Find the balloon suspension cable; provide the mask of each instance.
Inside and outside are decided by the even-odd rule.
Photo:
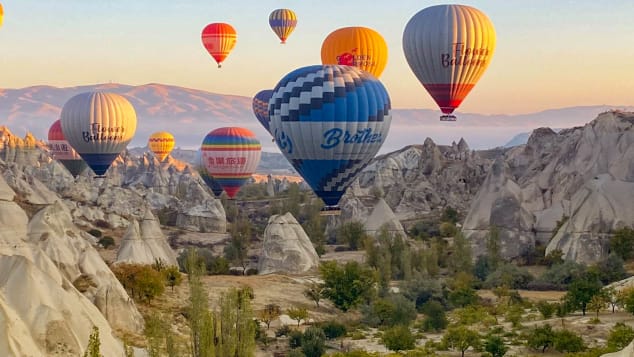
[[[450,115],[441,115],[440,117],[440,121],[456,122],[457,118],[455,115],[448,114]]]
[[[339,206],[323,206],[325,207],[321,208],[320,213],[321,216],[332,216],[339,215],[341,214],[341,210]]]

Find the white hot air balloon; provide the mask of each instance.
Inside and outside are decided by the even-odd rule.
[[[61,113],[62,130],[67,141],[80,155],[97,175],[103,176],[117,156],[125,149],[135,134],[137,123],[136,113],[131,103],[121,95],[111,93],[95,92],[77,94],[66,102]]]

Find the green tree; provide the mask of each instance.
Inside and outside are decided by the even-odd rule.
[[[145,325],[144,334],[148,342],[147,349],[149,357],[160,357],[166,355],[171,357],[180,355],[176,348],[174,336],[172,332],[171,325],[161,314],[150,314],[145,320]],[[165,350],[165,354],[161,352]]]
[[[634,329],[631,327],[620,322],[614,325],[610,331],[607,340],[607,345],[609,349],[613,351],[617,351],[621,350],[627,346],[634,338]]]
[[[160,295],[164,292],[165,286],[165,282],[163,276],[157,271],[151,268],[146,266],[140,271],[136,281],[137,285],[137,289],[139,296],[144,297],[149,304],[153,298]]]
[[[439,331],[445,328],[448,323],[445,312],[445,308],[437,301],[433,300],[429,300],[422,306],[421,310],[425,315],[422,325],[423,331]]]
[[[312,301],[316,304],[317,308],[319,308],[319,303],[323,295],[324,287],[324,285],[319,283],[313,282],[303,291],[304,296]]]
[[[472,277],[469,273],[458,272],[454,278],[452,290],[450,291],[448,296],[450,301],[454,306],[463,307],[474,304],[478,301],[478,296],[472,286]]]
[[[537,302],[536,306],[538,310],[542,315],[543,319],[547,319],[551,318],[555,311],[557,307],[556,305],[543,300],[541,300]]]
[[[389,349],[395,351],[399,351],[413,349],[415,346],[415,338],[408,327],[404,325],[398,325],[388,329],[384,331],[383,335],[381,338],[384,345]]]
[[[258,311],[257,317],[267,325],[267,331],[270,327],[270,323],[281,315],[281,309],[279,305],[275,304],[267,304],[262,310]]]
[[[470,272],[473,270],[472,261],[471,247],[469,243],[461,232],[457,232],[454,237],[452,250],[452,254],[450,259],[449,264],[450,271],[454,274],[461,272]]]
[[[177,266],[171,265],[173,266],[169,266],[162,271],[161,271],[168,286],[170,286],[172,291],[174,290],[174,287],[180,285],[182,282],[183,278]]]
[[[375,300],[370,304],[369,309],[365,309],[364,314],[364,319],[370,326],[386,326],[403,325],[408,326],[416,317],[416,309],[414,303],[400,294],[392,294],[385,298],[380,298]]]
[[[337,231],[338,241],[347,244],[351,250],[357,250],[366,237],[365,229],[362,223],[358,221],[353,221],[342,224]]]
[[[441,222],[449,222],[453,224],[457,223],[459,219],[458,211],[450,206],[447,206],[444,210],[442,215],[440,219]]]
[[[602,288],[602,285],[595,273],[586,273],[575,279],[569,285],[567,294],[565,296],[566,303],[573,309],[581,309],[584,316],[589,302],[590,302],[593,296],[599,294]]]
[[[588,303],[587,307],[590,311],[594,311],[596,314],[596,318],[598,321],[600,311],[606,307],[608,303],[607,298],[607,297],[600,292],[593,296],[592,297]]]
[[[342,266],[335,261],[328,261],[321,264],[319,269],[321,278],[324,282],[324,289],[323,296],[332,301],[334,305],[342,311],[346,311],[356,306],[365,300],[369,300],[373,296],[376,279],[373,271],[369,268],[365,268],[356,262],[348,262]]]
[[[497,268],[501,260],[501,245],[498,227],[492,224],[489,229],[489,233],[487,237],[487,245],[486,243],[487,256],[491,270],[495,271]]]
[[[307,320],[308,318],[308,312],[306,308],[304,307],[296,307],[294,308],[289,308],[287,311],[288,316],[293,320],[297,320],[297,326],[300,326],[301,321],[303,320]]]
[[[632,258],[634,253],[634,229],[627,227],[615,230],[610,240],[610,252],[619,255],[623,260],[627,260]]]
[[[90,335],[88,344],[86,350],[83,355],[83,357],[102,357],[100,350],[100,345],[99,330],[97,326],[92,326],[92,331]]]
[[[506,353],[508,351],[508,347],[505,345],[504,340],[500,337],[495,335],[491,335],[487,337],[484,343],[484,350],[490,353],[492,357],[503,357]]]
[[[243,357],[254,356],[255,352],[255,325],[252,321],[254,317],[253,311],[251,305],[252,291],[246,288],[240,289],[233,288],[221,295],[218,309],[215,314],[216,316],[216,333],[214,337],[214,341],[220,341],[216,343],[216,356]]]
[[[228,244],[224,249],[225,258],[235,264],[237,264],[243,268],[243,272],[245,275],[248,262],[248,251],[251,241],[252,229],[252,225],[248,217],[240,216],[237,221],[232,224],[230,233],[231,239]]]
[[[115,244],[113,237],[109,236],[104,236],[103,238],[99,239],[98,244],[99,244],[105,249],[109,249],[109,248],[114,246]]]
[[[439,232],[441,237],[451,237],[455,235],[458,231],[457,227],[453,223],[449,222],[442,222],[439,226]]]
[[[568,330],[563,330],[555,332],[553,341],[553,345],[554,349],[560,352],[571,352],[573,353],[582,351],[586,348],[582,338],[573,332]]]
[[[305,331],[302,336],[301,341],[301,349],[306,357],[321,357],[325,350],[325,343],[326,337],[322,329],[318,327],[314,326],[309,326]]]
[[[187,309],[187,319],[190,330],[190,347],[193,357],[210,357],[215,355],[213,335],[211,335],[213,323],[213,317],[209,309],[207,299],[207,293],[202,284],[201,277],[205,271],[205,267],[198,257],[196,249],[191,248],[187,250],[186,270],[188,273],[188,282],[190,294]]]
[[[465,351],[471,347],[475,349],[480,348],[480,335],[476,332],[470,329],[465,326],[458,326],[454,327],[450,327],[445,334],[442,339],[442,343],[449,348],[457,350],[461,352],[461,356],[464,357]]]
[[[541,350],[542,353],[545,353],[546,349],[552,346],[554,342],[555,334],[550,325],[546,323],[546,325],[536,327],[531,330],[528,335],[527,342],[527,346],[528,346],[536,350]]]

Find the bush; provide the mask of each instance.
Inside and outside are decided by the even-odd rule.
[[[327,339],[335,339],[339,337],[344,336],[347,332],[346,326],[336,321],[328,321],[321,324],[320,326],[324,333]]]
[[[450,222],[442,222],[439,227],[439,232],[441,237],[453,237],[458,231],[458,230],[454,224]]]
[[[542,282],[554,284],[558,286],[566,286],[572,282],[575,278],[580,276],[584,273],[586,269],[584,265],[575,262],[570,260],[567,260],[562,263],[553,265],[550,269],[546,270],[539,279]]]
[[[426,315],[422,323],[422,329],[427,332],[432,331],[439,331],[447,327],[448,322],[445,313],[445,309],[438,301],[431,300],[422,305],[421,311]]]
[[[285,325],[280,326],[275,332],[275,336],[277,337],[288,336],[291,332],[292,330],[290,326],[285,324]]]
[[[303,334],[301,331],[295,330],[290,330],[292,331],[288,334],[289,340],[289,347],[292,348],[297,348],[301,347]]]
[[[98,244],[100,244],[103,248],[107,249],[115,245],[115,242],[113,237],[109,236],[104,236],[103,238],[99,239]]]
[[[384,333],[381,339],[383,344],[389,349],[395,351],[407,350],[415,348],[415,336],[411,332],[407,326],[394,326],[394,327],[387,329]]]
[[[380,326],[409,325],[416,317],[416,311],[414,303],[399,294],[394,294],[387,297],[374,300],[368,308],[364,309],[364,321],[374,327]]]
[[[626,227],[616,230],[610,240],[610,252],[618,255],[624,260],[631,259],[634,255],[634,229],[627,227]]]
[[[228,275],[230,272],[230,265],[228,260],[222,256],[215,256],[213,252],[206,248],[192,248],[196,250],[196,254],[197,260],[196,265],[204,265],[206,274],[211,275]],[[187,264],[188,250],[183,250],[177,258],[178,265],[181,271],[187,273]]]
[[[614,351],[618,351],[626,347],[634,338],[634,329],[631,327],[623,323],[619,322],[611,329],[607,339],[607,345],[610,350]]]
[[[508,351],[508,347],[505,345],[504,341],[501,337],[492,335],[485,340],[484,346],[484,350],[489,353],[493,357],[503,357],[506,353]]]
[[[101,238],[102,236],[102,231],[101,231],[97,229],[90,229],[88,232],[88,233],[97,238]]]
[[[301,349],[306,357],[321,357],[325,350],[325,341],[326,337],[322,329],[318,327],[314,326],[309,326],[305,331],[301,339]]]
[[[557,304],[552,304],[546,301],[539,301],[536,305],[536,306],[538,310],[542,315],[544,319],[548,319],[552,317],[557,308]]]
[[[527,340],[527,346],[537,350],[541,350],[543,354],[546,350],[546,349],[553,345],[555,334],[550,325],[546,324],[546,325],[536,327],[531,330],[528,335]]]
[[[494,272],[489,275],[483,285],[488,288],[492,288],[502,286],[506,286],[512,289],[524,289],[533,279],[532,275],[528,271],[513,264],[505,264],[498,267]]]
[[[553,345],[556,350],[560,352],[579,352],[585,350],[585,346],[582,338],[571,331],[567,330],[562,330],[556,332],[554,336]]]

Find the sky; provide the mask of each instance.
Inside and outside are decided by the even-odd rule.
[[[347,26],[364,26],[373,28],[383,35],[389,47],[389,61],[380,79],[388,90],[395,108],[436,108],[435,104],[414,76],[406,62],[401,45],[403,29],[410,18],[423,8],[440,3],[436,1],[276,0],[205,1],[143,0],[1,0],[6,17],[0,31],[0,88],[20,88],[35,85],[71,86],[111,82],[135,85],[150,83],[160,83],[200,89],[218,93],[252,96],[260,90],[273,87],[286,73],[303,66],[320,63],[320,50],[323,39],[333,30]],[[578,105],[631,105],[634,91],[634,0],[597,0],[475,0],[462,2],[486,12],[496,28],[497,46],[490,67],[458,111],[486,114],[517,114]],[[236,28],[238,35],[237,45],[220,70],[202,46],[200,32],[210,22],[228,22]],[[298,16],[298,26],[283,46],[268,26],[268,13],[277,8],[292,8]]]

